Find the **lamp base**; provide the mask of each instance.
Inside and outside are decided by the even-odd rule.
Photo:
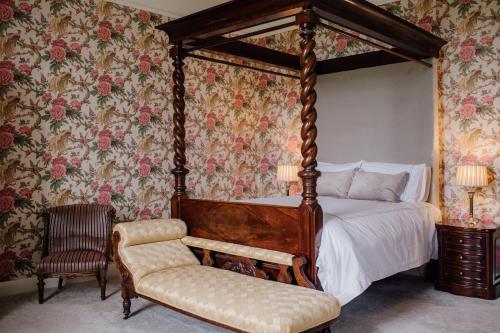
[[[469,201],[469,217],[466,221],[467,225],[470,227],[474,227],[476,226],[478,221],[474,217],[474,213],[473,209],[474,205],[473,203],[475,192],[473,191],[468,191]]]
[[[472,227],[470,228],[476,227],[479,222],[479,220],[471,216],[471,217],[468,218],[465,222],[468,227]]]

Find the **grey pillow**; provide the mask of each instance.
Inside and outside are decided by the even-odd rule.
[[[409,172],[404,172],[392,175],[373,172],[358,171],[355,175],[348,193],[348,198],[353,199],[372,200],[396,202],[400,202],[400,196],[405,188],[409,178]]]
[[[339,198],[346,198],[353,179],[355,173],[357,169],[352,170],[336,172],[322,172],[322,173],[318,180],[317,187],[317,191],[318,195],[323,196],[329,196]]]

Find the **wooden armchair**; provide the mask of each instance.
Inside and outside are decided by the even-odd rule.
[[[89,275],[96,275],[101,289],[101,299],[105,300],[106,278],[107,264],[111,249],[111,241],[112,225],[116,210],[111,206],[106,206],[95,204],[77,204],[50,208],[43,214],[44,220],[44,233],[42,259],[37,265],[39,300],[40,305],[44,300],[44,278],[59,277],[58,288],[62,288],[63,278],[71,278]]]

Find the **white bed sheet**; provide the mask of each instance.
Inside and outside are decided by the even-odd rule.
[[[324,213],[322,240],[317,262],[319,278],[325,292],[335,296],[343,306],[366,290],[371,283],[403,271],[418,267],[426,263],[437,255],[437,241],[435,223],[442,217],[439,209],[429,203],[421,202],[413,203],[407,202],[395,203],[363,200],[339,199],[328,197],[318,197]],[[300,204],[301,197],[277,197],[245,200],[245,202],[296,206]]]

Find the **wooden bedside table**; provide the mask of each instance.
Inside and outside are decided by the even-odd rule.
[[[480,223],[474,227],[468,227],[463,220],[448,220],[436,224],[439,243],[439,272],[435,287],[436,289],[459,295],[489,299],[494,299],[500,297],[500,227],[494,224],[486,225]]]

